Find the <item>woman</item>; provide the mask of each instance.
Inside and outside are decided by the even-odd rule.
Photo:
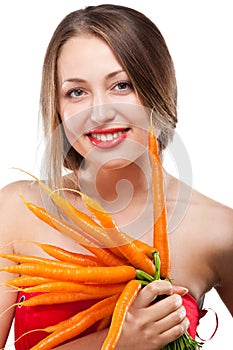
[[[120,228],[134,237],[151,244],[153,234],[151,186],[152,182],[147,149],[147,138],[151,115],[155,126],[161,155],[172,139],[177,120],[176,101],[176,83],[173,64],[165,42],[158,29],[148,18],[132,9],[119,6],[104,5],[87,8],[70,14],[60,23],[49,44],[44,63],[41,96],[41,105],[45,132],[48,142],[41,177],[48,176],[48,182],[55,188],[68,187],[81,190],[96,199],[110,212]],[[157,281],[142,289],[128,313],[117,349],[159,349],[185,332],[194,321],[187,319],[181,296],[189,292],[201,309],[205,293],[214,286],[228,308],[233,313],[232,292],[232,210],[205,197],[164,172],[166,203],[170,234],[171,270],[172,285],[166,281]],[[14,252],[27,255],[42,255],[41,251],[31,244],[21,244],[18,240],[51,242],[72,251],[79,251],[80,247],[41,222],[28,212],[19,197],[19,187],[27,200],[45,207],[49,205],[42,196],[36,184],[28,181],[8,185],[2,190],[1,197],[2,206],[1,215],[1,242],[16,242],[5,246],[4,252]],[[26,316],[32,321],[32,314],[26,315],[22,309],[16,309],[16,337],[29,329],[42,328],[46,319],[63,317],[64,310],[52,308],[40,311],[41,321],[28,327]],[[81,348],[100,349],[108,330],[88,334],[58,348],[64,349]],[[1,333],[0,346],[4,346],[13,316],[13,311],[9,311],[0,318]],[[1,312],[16,301],[15,293],[2,293]],[[32,335],[15,344],[20,348],[30,348],[38,336]],[[78,196],[66,193],[67,198],[82,210],[86,210]],[[153,300],[165,293],[168,297],[152,305]],[[1,283],[10,277],[1,273]],[[63,166],[70,171],[63,177]],[[174,214],[179,225],[172,225]],[[12,222],[12,210],[16,215]]]

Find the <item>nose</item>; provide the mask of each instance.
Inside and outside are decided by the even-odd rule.
[[[91,120],[99,124],[103,124],[113,120],[115,117],[115,113],[114,104],[110,102],[107,95],[102,91],[96,91],[93,94],[92,106],[91,111]]]
[[[101,104],[93,106],[91,112],[91,120],[99,124],[103,124],[111,121],[114,120],[115,116],[115,112],[114,105],[112,104],[107,103],[109,104],[104,103],[106,104]]]

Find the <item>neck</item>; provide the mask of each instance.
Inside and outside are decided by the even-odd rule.
[[[86,193],[97,200],[108,202],[114,202],[120,198],[140,198],[143,193],[147,192],[151,185],[150,165],[149,165],[148,159],[143,158],[133,163],[131,163],[122,167],[115,168],[97,167],[92,163],[86,164],[79,172],[78,177],[80,190]]]
[[[151,239],[151,233],[153,222],[153,206],[151,168],[148,159],[144,158],[136,162],[121,168],[115,169],[97,168],[93,163],[89,164],[85,164],[84,168],[80,169],[78,178],[80,190],[96,200],[111,214],[120,228],[125,232],[138,239],[142,237],[146,238],[147,234]],[[164,173],[165,187],[167,187],[169,182],[169,178],[168,174]]]

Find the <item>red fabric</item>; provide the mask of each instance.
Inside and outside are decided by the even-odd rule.
[[[15,320],[15,338],[16,340],[25,333],[31,330],[44,328],[44,327],[55,324],[72,316],[78,312],[87,308],[97,302],[97,300],[90,301],[83,301],[56,305],[28,307],[16,307]],[[188,318],[190,322],[190,326],[188,330],[189,334],[195,339],[196,331],[200,316],[200,312],[196,300],[189,294],[182,297],[184,306],[185,306]],[[15,350],[28,350],[46,336],[49,334],[42,331],[37,331],[25,335],[15,343]],[[20,292],[18,296],[18,302],[23,298],[28,299],[41,293],[26,293]],[[95,324],[79,336],[81,336],[92,333],[96,330],[97,325]]]
[[[200,315],[200,311],[198,305],[196,301],[190,294],[187,294],[182,297],[184,308],[185,306],[186,312],[186,316],[189,320],[190,321],[190,325],[188,329],[188,332],[193,339],[194,339],[196,335],[196,331],[199,321]]]
[[[25,333],[31,330],[36,329],[41,329],[46,327],[57,323],[68,318],[85,309],[86,309],[98,301],[99,300],[89,300],[85,301],[81,301],[69,303],[53,305],[26,307],[16,307],[15,318],[15,340],[17,340],[15,344],[15,350],[28,350],[37,343],[49,334],[42,331],[38,331],[27,334],[18,340],[17,339]],[[36,295],[40,294],[42,293],[26,293],[20,292],[18,296],[18,302],[23,300],[21,298],[25,299],[29,299]],[[97,325],[96,323],[80,335],[79,337],[95,332]]]

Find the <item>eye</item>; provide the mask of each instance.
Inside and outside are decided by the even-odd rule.
[[[74,88],[70,89],[69,91],[67,91],[66,95],[67,97],[76,98],[82,97],[85,93],[84,92],[81,88]]]
[[[117,82],[114,86],[113,89],[120,92],[122,91],[123,92],[127,92],[128,90],[132,90],[133,88],[132,89],[132,84],[128,81],[119,81],[121,82]]]

